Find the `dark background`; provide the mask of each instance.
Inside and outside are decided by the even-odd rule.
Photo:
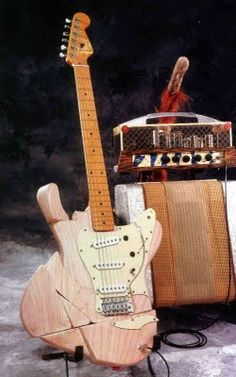
[[[1,41],[0,78],[0,177],[1,234],[4,239],[45,240],[50,236],[36,202],[36,192],[39,187],[52,181],[59,185],[66,210],[71,213],[75,209],[83,210],[87,203],[84,165],[74,85],[73,70],[58,57],[64,19],[79,11],[86,12],[91,18],[92,22],[88,32],[94,51],[90,64],[99,122],[102,134],[108,171],[112,188],[117,182],[131,181],[134,177],[121,177],[113,173],[112,167],[115,163],[112,145],[112,128],[121,122],[153,112],[162,91],[167,83],[176,60],[180,55],[186,55],[190,61],[190,67],[184,82],[184,89],[192,99],[192,111],[224,120],[236,121],[236,92],[235,81],[236,75],[235,62],[236,28],[235,24],[236,4],[235,0],[197,0],[193,1],[155,0],[132,0],[64,1],[0,0],[0,37]],[[229,178],[235,177],[235,169],[230,169]],[[210,176],[219,174],[215,170]]]

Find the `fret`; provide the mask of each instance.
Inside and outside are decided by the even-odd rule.
[[[102,197],[106,196],[108,200],[109,198],[110,200],[110,196],[109,191],[106,192],[100,185],[96,185],[96,187],[91,187],[90,194],[91,197],[93,197],[97,198],[97,202],[98,201],[102,200]],[[101,192],[101,194],[98,193]]]
[[[107,213],[108,214],[104,215],[106,214],[102,215],[98,213],[95,214],[93,211],[92,219],[95,221],[99,221],[103,222],[105,221],[109,221],[113,218],[112,217],[111,215]]]
[[[97,120],[97,116],[95,111],[89,110],[87,111],[85,111],[81,112],[81,114],[80,118],[81,122],[84,120],[92,120],[96,121]]]
[[[94,103],[91,102],[93,101],[82,100],[84,101],[80,101],[80,108],[81,114],[84,112],[92,112],[96,113]]]
[[[90,111],[94,112],[96,111],[95,108],[94,102],[91,100],[87,100],[87,99],[85,100],[80,100],[80,107],[81,111]]]
[[[97,111],[95,109],[95,104],[93,99],[89,98],[84,95],[83,98],[80,98],[80,109],[83,105],[84,106],[88,105],[88,108],[91,107],[95,110],[93,111]]]
[[[91,215],[93,220],[97,221],[101,221],[103,223],[106,221],[111,221],[111,220],[113,216],[109,215],[110,216],[106,215],[108,216],[102,216],[98,214],[94,214],[96,213],[94,211],[92,215]]]
[[[95,199],[90,197],[89,201],[94,207],[95,208],[96,208],[98,212],[107,212],[107,214],[110,210],[110,206],[108,202],[103,200],[100,202]]]
[[[108,197],[104,200],[105,199],[101,199],[101,202],[97,201],[96,199],[91,196],[89,197],[89,201],[94,208],[95,210],[96,208],[96,212],[99,211],[108,211],[110,207],[110,202]]]
[[[97,216],[102,216],[102,217],[106,216],[110,216],[110,207],[107,206],[106,208],[102,208],[94,206],[95,209],[96,207],[96,212],[94,212],[94,215]],[[91,200],[90,203],[91,205]]]
[[[113,214],[108,186],[107,177],[104,160],[100,135],[98,126],[96,110],[91,81],[89,67],[81,66],[75,66],[74,68],[78,103],[80,111],[80,119],[84,150],[84,154],[86,166],[89,196],[89,202],[91,213],[92,227],[97,231],[109,231],[114,229],[114,223]]]
[[[87,166],[93,171],[97,170],[98,171],[99,169],[99,173],[102,175],[105,175],[105,172],[102,170],[104,167],[103,161],[96,161],[92,163],[91,162],[90,157],[89,159],[90,160],[88,163],[87,161]]]
[[[91,163],[87,163],[87,165],[89,168],[93,168],[92,167],[97,161],[101,156],[100,154],[95,154],[97,153],[93,152],[93,149],[91,149],[88,154],[90,157],[89,156],[90,162]]]
[[[95,195],[91,195],[90,198],[90,203],[94,204],[92,205],[99,207],[97,208],[101,208],[101,207],[105,210],[106,208],[107,210],[109,206],[110,206],[107,200],[108,199],[110,199],[110,197],[108,196],[102,198],[98,197]]]

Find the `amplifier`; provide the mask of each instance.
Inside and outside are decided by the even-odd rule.
[[[235,286],[234,269],[236,265],[236,219],[235,215],[236,207],[236,181],[227,182],[227,194],[224,198],[225,184],[215,180],[206,180],[204,181],[176,181],[135,184],[124,184],[115,186],[115,195],[116,213],[123,223],[131,223],[137,214],[148,208],[152,208],[156,211],[157,219],[161,223],[163,232],[162,241],[152,261],[151,267],[152,273],[152,280],[149,273],[147,281],[152,281],[152,288],[154,299],[154,307],[174,306],[179,305],[213,303],[235,300]],[[225,197],[227,201],[228,214],[226,218]]]
[[[235,149],[232,144],[232,127],[231,122],[222,122],[199,114],[178,112],[180,113],[156,113],[147,115],[121,124],[114,128],[115,149],[119,164],[115,167],[115,171],[122,172],[147,170],[152,170],[158,168],[170,168],[175,169],[186,168],[222,167],[226,165],[232,166],[236,166],[236,154]],[[169,123],[165,123],[167,119]],[[169,122],[173,119],[172,123]]]

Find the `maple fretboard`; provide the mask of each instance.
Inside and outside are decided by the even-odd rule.
[[[79,108],[81,128],[83,141],[84,153],[88,183],[89,197],[89,203],[91,211],[92,223],[93,229],[96,231],[110,231],[114,229],[114,221],[110,197],[107,178],[101,141],[97,118],[92,86],[89,66],[85,65],[74,66],[77,96]]]

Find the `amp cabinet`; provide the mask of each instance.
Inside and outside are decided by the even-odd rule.
[[[157,217],[163,228],[163,236],[161,244],[151,264],[152,283],[154,302],[155,307],[224,302],[235,300],[235,286],[234,267],[236,263],[236,182],[232,181],[226,184],[215,180],[205,180],[203,181],[180,181],[117,185],[115,189],[116,213],[123,223],[130,223],[137,214],[147,208],[155,209]]]

